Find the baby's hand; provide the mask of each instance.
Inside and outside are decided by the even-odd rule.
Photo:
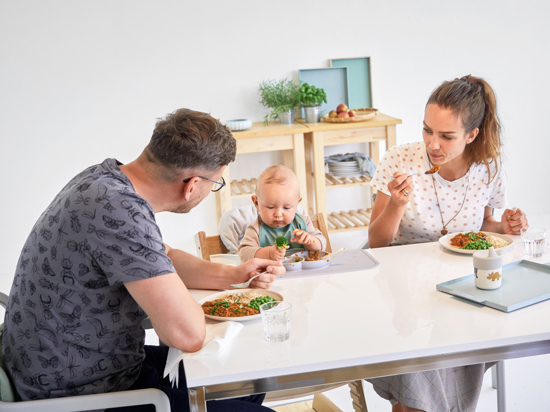
[[[298,229],[294,229],[292,233],[295,237],[291,238],[291,242],[292,242],[298,243],[306,245],[315,243],[315,237],[311,236],[308,232]]]
[[[286,250],[288,248],[288,244],[285,248],[280,248],[275,245],[269,247],[269,253],[270,259],[275,260],[283,260],[285,256]]]

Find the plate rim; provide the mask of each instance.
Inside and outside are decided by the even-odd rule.
[[[446,249],[453,252],[464,254],[472,255],[477,252],[482,250],[475,250],[461,249],[450,245],[450,239],[460,233],[467,233],[472,231],[461,231],[459,232],[455,232],[449,233],[439,238],[439,243]],[[510,252],[515,240],[506,235],[498,233],[481,230],[476,232],[482,232],[502,239],[510,242],[507,246],[500,248],[494,250],[500,253],[503,254]]]
[[[262,289],[256,288],[245,288],[247,289],[242,289],[226,290],[220,291],[207,296],[197,301],[202,310],[202,304],[208,301],[215,300],[217,297],[230,294],[234,294],[246,292],[256,291],[262,291],[268,295],[280,301],[284,301],[284,297],[278,292],[271,290]],[[247,321],[260,318],[261,314],[243,317],[222,317],[211,315],[204,313],[205,317],[211,319],[219,321]],[[271,296],[270,294],[275,295],[277,296]]]

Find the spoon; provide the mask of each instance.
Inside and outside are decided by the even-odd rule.
[[[408,175],[408,177],[419,175],[424,175],[422,174],[429,175],[434,174],[438,172],[440,168],[440,166],[433,166],[432,168],[425,172],[416,173]],[[395,178],[392,178],[392,180],[395,180]]]
[[[260,276],[269,272],[265,271],[263,272],[258,274],[252,277],[246,282],[243,283],[230,285],[231,287],[239,289],[243,288],[247,288],[250,285],[251,281]]]
[[[331,257],[344,250],[346,248],[342,248],[336,251],[326,255],[319,260],[325,260],[329,258],[330,257]]]

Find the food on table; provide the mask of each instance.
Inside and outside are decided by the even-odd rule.
[[[339,112],[337,116],[339,118],[348,118],[350,117],[348,112]]]
[[[433,174],[439,171],[441,167],[442,166],[433,166],[431,169],[424,173],[427,174]]]
[[[319,251],[309,251],[308,256],[308,257],[304,260],[308,262],[311,261],[316,261],[320,259],[319,256]]]
[[[204,313],[210,315],[222,317],[240,317],[256,315],[260,313],[259,308],[262,304],[277,300],[269,296],[263,295],[258,292],[240,292],[242,293],[229,294],[213,301],[205,302],[202,306]]]
[[[481,232],[468,232],[466,233],[460,233],[451,238],[450,242],[451,246],[458,247],[462,249],[473,250],[480,250],[489,249],[492,245],[495,249],[504,247],[510,244],[506,241],[497,237]]]
[[[280,236],[276,238],[275,243],[277,247],[278,248],[282,249],[286,249],[286,248],[288,244],[288,240],[287,238],[283,236]]]
[[[328,117],[331,118],[336,118],[338,113],[337,112],[336,110],[331,110],[329,113]]]

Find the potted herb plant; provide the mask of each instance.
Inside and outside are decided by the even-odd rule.
[[[271,111],[264,119],[264,125],[268,125],[268,120],[273,120],[278,119],[282,123],[293,123],[294,119],[294,109],[297,103],[298,87],[293,81],[285,78],[277,81],[275,80],[271,80],[263,81],[259,86],[260,102],[264,107],[272,109]]]
[[[299,88],[298,93],[298,100],[304,107],[305,115],[307,123],[318,123],[320,120],[321,108],[321,104],[328,101],[324,89],[311,85],[307,83],[303,83]]]

